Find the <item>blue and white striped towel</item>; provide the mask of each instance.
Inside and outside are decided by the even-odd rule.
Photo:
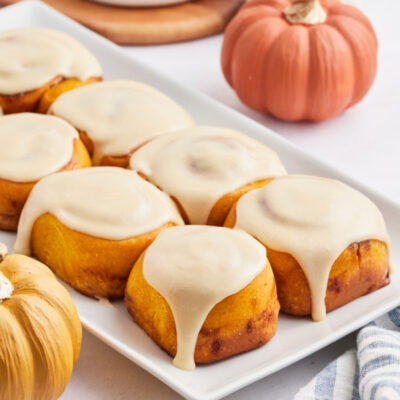
[[[400,308],[397,308],[361,329],[357,336],[357,348],[348,351],[331,363],[298,392],[293,400],[400,400]]]

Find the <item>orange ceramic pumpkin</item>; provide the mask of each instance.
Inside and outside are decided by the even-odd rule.
[[[333,117],[355,104],[367,93],[375,77],[377,60],[377,40],[372,26],[368,19],[356,8],[342,3],[338,0],[250,0],[242,8],[226,29],[222,53],[222,66],[226,78],[243,102],[254,109],[288,121],[308,120],[319,121]]]

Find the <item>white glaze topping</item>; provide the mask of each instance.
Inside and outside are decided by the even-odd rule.
[[[37,89],[58,76],[67,78],[74,77],[83,81],[91,77],[99,77],[103,74],[100,65],[96,59],[88,50],[72,37],[56,30],[41,28],[25,28],[0,32],[0,94],[10,95]]]
[[[125,155],[152,138],[169,131],[174,131],[193,125],[193,120],[186,111],[161,92],[145,84],[133,81],[122,80],[96,83],[62,94],[50,107],[49,113],[59,116],[65,119],[81,131],[85,132],[93,142],[95,147],[93,162],[98,165],[104,155],[120,156]]]
[[[200,226],[193,226],[174,227],[162,231],[155,241],[150,245],[145,254],[143,262],[143,273],[146,281],[158,291],[165,299],[169,305],[174,316],[177,333],[177,353],[173,364],[182,369],[188,370],[195,369],[194,354],[199,332],[207,316],[214,306],[225,298],[238,292],[247,286],[267,265],[266,250],[259,242],[244,232],[220,227]]]
[[[340,254],[352,243],[373,239],[383,241],[389,246],[390,241],[383,218],[376,205],[361,193],[338,181],[317,177],[293,175],[279,178],[264,187],[245,194],[237,203],[235,228],[243,229],[274,250],[290,254],[296,259],[302,268],[309,284],[312,300],[312,318],[318,321],[324,319],[326,314],[325,297],[331,267]]]
[[[187,214],[191,224],[206,224],[210,212],[217,201],[223,196],[244,185],[263,179],[287,174],[276,153],[259,142],[239,132],[230,129],[211,127],[193,127],[179,132],[171,133],[155,139],[138,149],[131,158],[130,167],[134,170],[142,172],[152,182],[177,199]]]
[[[115,307],[109,299],[101,296],[95,296],[96,300],[97,300],[99,305],[105,307],[111,308],[115,308]]]
[[[70,125],[62,119],[55,117],[31,113],[19,113],[0,117],[0,178],[16,182],[27,182],[36,181],[43,177],[59,170],[67,164],[71,160],[73,153],[73,142],[79,138],[77,131]]]
[[[115,167],[95,167],[84,169],[57,173],[44,178],[34,187],[22,212],[18,228],[15,252],[21,254],[30,255],[30,238],[33,225],[38,217],[48,212],[56,217],[66,226],[80,232],[97,237],[113,240],[122,240],[137,236],[154,230],[169,222],[182,224],[182,220],[172,200],[164,193],[138,176],[135,172]]]

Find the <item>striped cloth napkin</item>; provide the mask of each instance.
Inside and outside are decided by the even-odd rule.
[[[400,308],[397,308],[361,329],[357,336],[357,348],[348,351],[327,366],[303,388],[296,395],[293,400],[400,400]]]

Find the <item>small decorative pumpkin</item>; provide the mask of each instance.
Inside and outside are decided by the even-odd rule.
[[[359,101],[368,91],[375,77],[377,62],[377,40],[371,23],[357,8],[343,4],[338,0],[250,0],[242,8],[226,29],[222,52],[222,66],[226,79],[244,103],[254,109],[288,121],[308,120],[319,121],[336,116]]]
[[[0,257],[2,261],[0,265],[0,400],[56,400],[64,390],[70,378],[73,367],[78,357],[81,345],[82,329],[74,303],[66,290],[58,283],[53,274],[44,264],[22,255],[12,255],[5,257],[6,247],[0,243]]]

